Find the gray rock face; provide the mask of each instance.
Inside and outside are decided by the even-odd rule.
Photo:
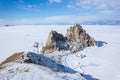
[[[86,33],[86,31],[82,28],[83,27],[78,24],[74,25],[75,26],[68,28],[70,29],[67,29],[66,37],[68,42],[70,43],[77,42],[82,43],[80,44],[84,46],[82,47],[96,46],[97,44],[97,42],[90,36],[88,36],[90,35]]]
[[[58,49],[59,50],[67,49],[67,44],[66,39],[62,34],[58,33],[55,31],[51,31],[48,36],[48,37],[45,48],[45,53],[49,53],[54,51]]]
[[[74,49],[78,51],[83,49],[79,49],[82,48],[83,48],[91,46],[96,46],[97,44],[97,42],[90,36],[86,32],[83,28],[81,28],[83,27],[78,24],[77,24],[75,25],[74,26],[69,28],[68,30],[67,28],[67,32],[65,38],[62,34],[55,32],[57,31],[52,31],[49,33],[45,48],[44,49],[45,53],[50,53],[56,50],[70,50]]]

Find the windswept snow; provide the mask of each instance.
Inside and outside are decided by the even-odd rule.
[[[46,56],[51,57],[56,59],[58,57],[53,57],[56,56],[58,56],[58,54],[62,55],[65,54],[61,61],[62,61],[62,64],[81,73],[89,80],[120,80],[120,48],[120,26],[98,25],[83,25],[83,27],[86,31],[89,34],[97,40],[99,44],[99,47],[90,47],[86,48],[81,52],[79,52],[75,54],[69,55],[71,53],[66,51],[57,52],[57,51],[53,53],[55,55],[53,56],[51,54],[46,54]],[[51,30],[55,30],[65,35],[67,28],[71,25],[34,25],[32,26],[16,26],[4,27],[0,27],[0,62],[4,60],[7,57],[16,52],[27,51],[33,50],[33,45],[36,41],[37,42],[45,44],[48,34],[50,31]],[[21,77],[23,74],[27,76],[22,77],[25,79],[34,80],[31,78],[35,78],[33,79],[36,80],[37,76],[34,75],[35,72],[33,71],[44,70],[44,68],[42,67],[36,67],[36,70],[30,63],[30,66],[25,65],[27,64],[22,64],[20,70],[20,71],[25,70],[21,68],[26,68],[24,69],[30,68],[30,72],[27,72],[31,75],[26,74],[26,72],[24,72],[18,76],[15,76],[19,73],[16,73],[16,74],[13,79],[14,80],[16,79],[16,77],[21,79]],[[47,70],[43,72],[43,74],[37,72],[36,74],[40,74],[44,76],[45,75],[51,78],[51,80],[59,80],[60,79],[66,77],[65,74],[60,73],[52,73],[49,69],[45,70]],[[73,77],[77,77],[75,73],[75,75],[70,74],[66,74],[69,75],[69,79],[73,80]],[[5,70],[0,72],[0,76],[5,72],[6,75],[7,73]],[[13,71],[17,66],[18,68],[18,64],[13,64],[14,68]],[[57,77],[57,79],[54,77],[58,76],[58,74],[59,74],[63,77],[59,78]],[[87,57],[82,58],[81,59],[81,54],[85,55]],[[104,41],[108,43],[109,44],[104,44]],[[39,76],[39,78],[41,78],[42,79],[44,77]],[[12,68],[10,68],[5,69],[8,70]],[[72,78],[70,77],[71,75],[72,77]],[[33,76],[35,77],[30,77]],[[67,75],[67,77],[66,80],[68,77]]]
[[[0,70],[0,80],[85,80],[81,75],[77,73],[75,74],[66,73],[62,72],[57,72],[53,71],[49,68],[44,67],[39,65],[32,64],[18,63],[13,63],[15,64],[10,63],[8,64],[6,65],[8,65],[4,70]]]

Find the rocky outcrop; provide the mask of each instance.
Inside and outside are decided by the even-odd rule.
[[[44,47],[45,53],[50,53],[56,50],[62,50],[60,49],[64,50],[62,49],[67,49],[67,44],[66,39],[62,34],[58,33],[55,31],[51,31],[48,36],[48,37],[45,48]]]
[[[15,53],[7,58],[7,59],[0,63],[0,66],[7,63],[11,62],[15,61],[13,62],[17,61],[21,61],[20,60],[24,54],[24,52],[18,52],[20,53]]]
[[[93,38],[88,34],[86,32],[82,27],[82,26],[79,25],[81,24],[77,24],[75,25],[72,27],[71,27],[68,29],[67,30],[66,36],[67,40],[69,43],[78,42],[82,45],[84,46],[82,47],[96,46],[97,44],[97,42],[93,39],[95,38]]]
[[[86,47],[92,46],[96,46],[97,44],[97,42],[93,39],[95,38],[93,38],[88,34],[86,32],[82,27],[82,26],[79,25],[81,24],[78,24],[74,25],[75,26],[69,28],[68,30],[67,28],[67,32],[65,38],[62,34],[55,32],[57,31],[51,31],[48,36],[47,43],[46,41],[46,46],[44,48],[44,52],[46,53],[50,53],[56,50],[71,50],[72,52],[76,52],[73,50],[77,50],[77,51],[81,50]]]
[[[8,58],[10,61],[6,63],[6,61],[4,64],[0,65],[0,80],[66,80],[70,79],[71,80],[86,80],[82,74],[77,72],[77,71],[71,68],[68,67],[70,66],[64,66],[66,65],[59,64],[54,60],[50,57],[44,56],[46,55],[42,55],[32,52],[26,52],[28,53],[24,53],[27,55],[23,55],[23,53],[18,53],[13,55],[9,58]],[[22,58],[25,57],[27,57],[27,61],[30,61],[28,62],[26,62],[26,58],[24,59]],[[19,62],[20,58],[21,58],[23,62]],[[11,60],[11,58],[14,58],[15,56],[15,59]],[[46,77],[42,75],[47,75],[47,77]],[[34,77],[31,79],[30,78],[30,77]],[[51,72],[52,74],[52,75],[50,74]],[[25,62],[23,61],[25,60]],[[21,56],[22,55],[24,56]]]

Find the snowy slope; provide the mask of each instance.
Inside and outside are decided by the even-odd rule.
[[[0,80],[85,80],[81,75],[77,73],[75,74],[66,73],[62,72],[57,72],[53,71],[49,68],[38,65],[33,64],[17,63],[12,64],[14,63],[10,63],[6,65],[8,67],[4,68],[6,69],[0,70]]]
[[[79,72],[82,72],[87,79],[88,77],[88,80],[120,80],[120,57],[120,48],[120,40],[119,42],[120,36],[120,26],[98,25],[83,25],[83,27],[86,31],[89,34],[96,39],[99,43],[99,47],[92,47],[86,48],[81,52],[79,52],[76,54],[64,56],[62,59],[62,64],[71,68]],[[33,45],[35,41],[45,44],[48,34],[50,31],[51,30],[55,30],[65,35],[66,32],[69,25],[34,25],[32,26],[16,26],[4,27],[0,27],[0,61],[4,60],[7,57],[16,52],[23,51],[29,51],[33,49]],[[53,55],[60,54],[68,53],[70,52],[66,52],[62,51],[64,52],[55,52],[55,54]],[[86,55],[86,57],[81,59],[79,55],[82,53]],[[103,41],[105,41],[109,44],[104,44]],[[50,54],[46,56],[51,56]]]

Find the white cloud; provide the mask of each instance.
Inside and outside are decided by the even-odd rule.
[[[69,3],[72,5],[73,5],[80,8],[85,8],[82,6],[87,6],[91,8],[102,9],[107,9],[105,8],[109,9],[108,8],[118,9],[119,8],[120,9],[119,5],[120,6],[119,2],[120,4],[120,0],[73,0],[72,3],[73,4]]]
[[[88,13],[94,15],[99,15],[112,17],[113,16],[120,16],[120,6],[119,8],[120,4],[119,5],[120,1],[120,0],[73,0],[69,2],[68,3],[67,7],[75,10],[80,11],[84,9],[85,11],[88,10],[89,10]]]
[[[111,10],[103,10],[99,12],[103,13],[101,14],[109,15],[113,14],[113,11]]]
[[[58,3],[62,2],[62,0],[61,0],[47,0],[51,3],[55,2]]]
[[[31,6],[30,4],[26,7],[31,8],[32,8],[32,4]]]
[[[82,23],[92,21],[107,20],[108,19],[109,21],[110,18],[105,17],[107,18],[101,16],[101,17],[93,15],[88,15],[84,16],[53,16],[40,19],[25,19],[11,20],[1,20],[0,22],[4,23],[5,24],[69,24]]]
[[[25,2],[23,0],[19,0],[19,2],[23,4]]]
[[[37,11],[40,11],[40,6],[41,8],[42,4],[28,4],[22,3],[18,3],[19,4],[15,7],[22,9],[27,10]]]
[[[70,4],[67,5],[68,8],[72,8],[73,6]]]
[[[90,0],[83,0],[80,2],[78,2],[84,5],[88,5],[92,3],[92,1]]]

